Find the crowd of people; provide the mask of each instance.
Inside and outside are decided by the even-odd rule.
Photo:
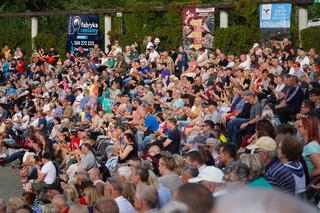
[[[0,94],[0,166],[8,166],[13,163],[20,174],[24,192],[20,197],[13,197],[6,201],[0,199],[0,212],[38,212],[52,213],[118,212],[122,213],[139,212],[190,212],[194,213],[219,212],[240,212],[240,205],[244,212],[315,212],[320,200],[320,57],[316,49],[304,50],[300,48],[295,50],[289,39],[285,38],[280,42],[274,41],[270,47],[255,43],[250,51],[237,55],[229,55],[220,49],[185,49],[181,46],[176,50],[163,50],[154,44],[152,38],[148,36],[148,43],[141,47],[136,43],[123,48],[116,40],[105,52],[95,45],[91,52],[85,52],[81,46],[73,53],[61,55],[53,48],[34,51],[30,58],[25,57],[19,47],[14,50],[7,46],[1,50],[0,71],[2,88]]]

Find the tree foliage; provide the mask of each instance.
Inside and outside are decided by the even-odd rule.
[[[260,37],[259,30],[259,0],[116,0],[57,0],[53,1],[43,0],[0,0],[0,12],[46,11],[51,10],[78,9],[125,8],[129,9],[133,12],[123,14],[122,19],[112,15],[112,29],[109,35],[112,40],[118,39],[122,45],[129,45],[136,42],[143,47],[146,36],[158,37],[160,40],[160,47],[164,49],[177,48],[181,43],[182,33],[181,8],[182,6],[205,3],[226,3],[235,2],[236,8],[229,11],[229,29],[222,29],[216,28],[216,32],[215,37],[216,47],[221,47],[231,53],[237,53],[252,45],[252,42],[258,42]],[[0,46],[9,45],[13,48],[20,46],[27,54],[31,52],[31,26],[29,17],[18,17],[16,18],[0,18]],[[58,16],[48,17],[39,17],[39,34],[36,38],[35,45],[44,47],[55,45],[62,55],[65,53],[67,16]],[[291,36],[295,45],[298,46],[299,42],[297,7],[293,7],[292,15]],[[315,4],[309,7],[310,17],[314,18],[319,17],[320,5]],[[101,47],[103,47],[104,35],[104,20],[101,14],[100,22]],[[148,10],[155,6],[165,6],[169,8],[168,12],[156,12]],[[306,35],[300,37],[304,40],[303,45],[309,46],[310,42]],[[219,15],[217,10],[216,19],[216,25],[218,27]]]
[[[301,31],[301,34],[302,46],[305,50],[309,50],[311,48],[316,48],[319,52],[320,50],[320,28],[319,26],[317,27],[310,27]]]
[[[233,27],[225,28],[220,28],[216,30],[215,43],[215,48],[221,48],[225,53],[230,54],[239,54],[248,51],[251,47],[253,43],[257,42],[259,38],[259,34],[257,32],[253,31],[248,27],[244,26],[231,26]]]

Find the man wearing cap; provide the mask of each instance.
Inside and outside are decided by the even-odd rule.
[[[242,130],[246,129],[249,127],[251,127],[256,124],[257,121],[259,121],[262,113],[262,107],[260,103],[258,101],[255,95],[252,91],[248,90],[244,92],[245,99],[246,98],[251,105],[250,114],[250,115],[249,119],[243,118],[236,118],[227,123],[228,133],[231,140],[238,146],[241,141],[241,137]]]
[[[265,173],[264,177],[272,186],[281,190],[288,193],[295,193],[295,180],[293,175],[289,168],[282,163],[277,156],[277,144],[272,138],[263,136],[258,139],[255,144],[247,146],[247,149],[252,150],[252,152],[256,154],[263,162],[265,166]]]
[[[197,177],[189,179],[189,182],[192,183],[199,183],[203,185],[211,191],[214,198],[215,197],[216,198],[227,193],[227,191],[225,188],[224,173],[219,169],[213,166],[208,166],[202,170]]]

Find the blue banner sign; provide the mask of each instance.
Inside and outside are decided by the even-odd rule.
[[[284,29],[286,28],[290,28],[290,21],[292,4],[261,4],[260,7],[260,28],[265,28],[269,29],[280,28]]]
[[[100,39],[99,36],[99,16],[97,15],[71,15],[68,17],[67,40],[67,49],[69,52],[73,52],[77,51],[77,48],[81,46],[84,50],[86,52],[90,52],[93,48],[95,44],[99,44]]]

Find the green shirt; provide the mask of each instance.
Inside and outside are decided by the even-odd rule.
[[[259,177],[251,181],[248,185],[249,188],[259,188],[272,189],[272,187],[270,183],[263,177]]]

